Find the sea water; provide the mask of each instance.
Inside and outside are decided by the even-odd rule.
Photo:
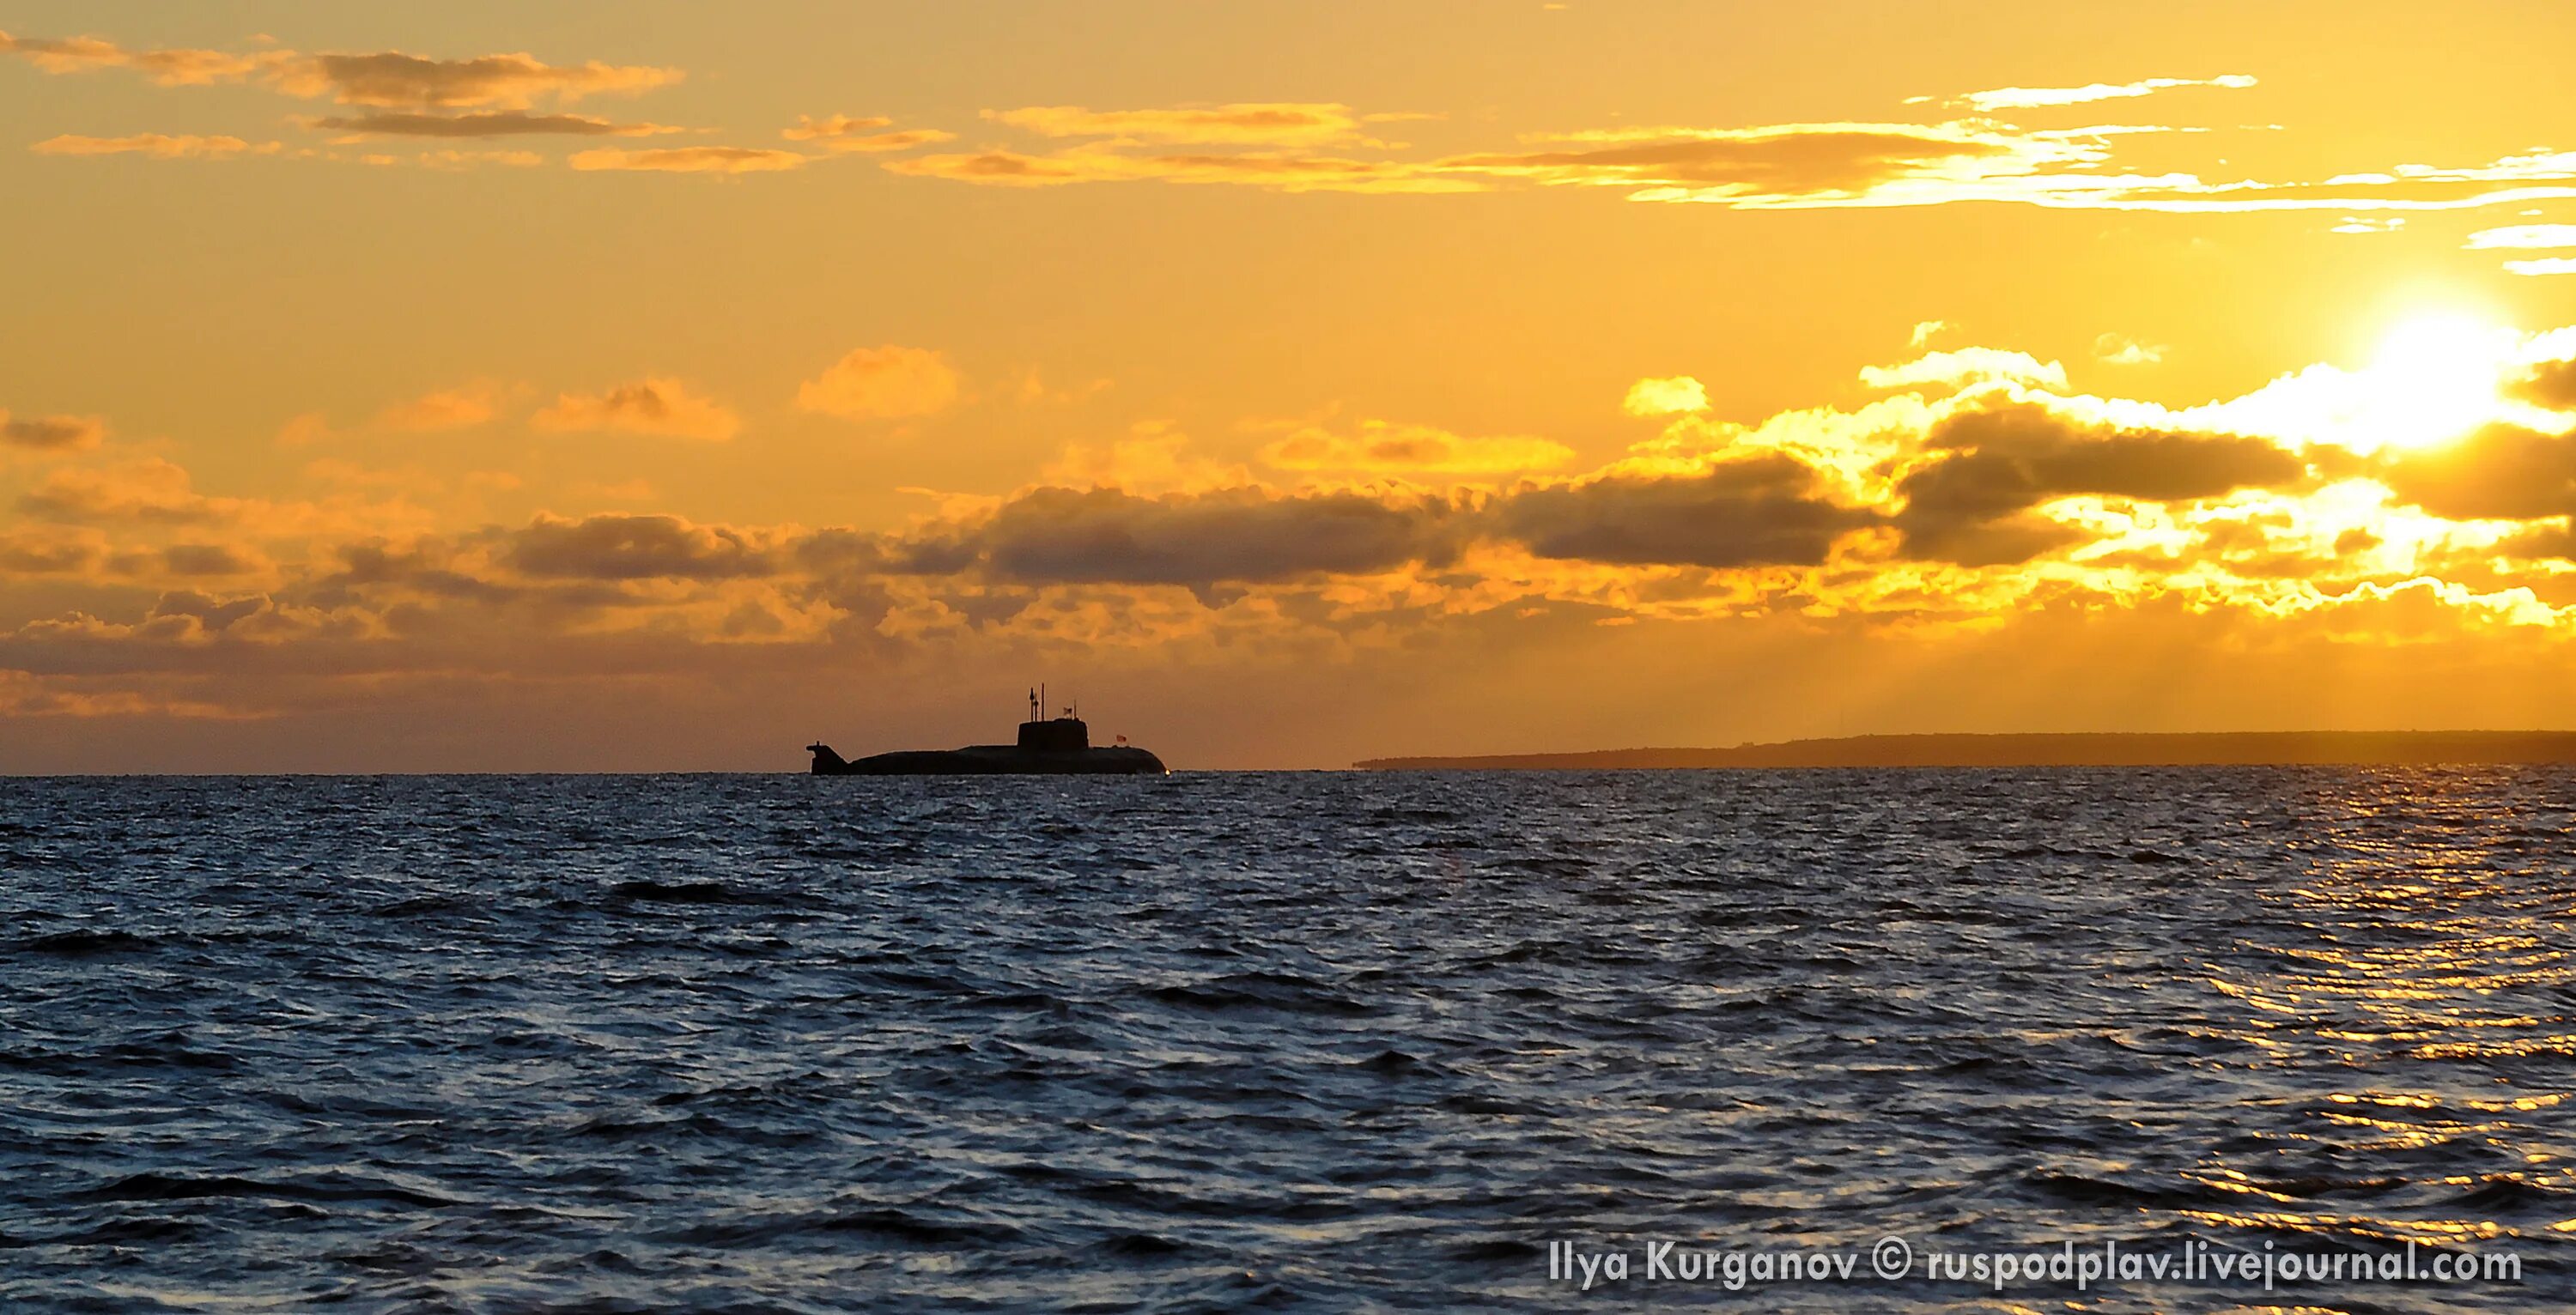
[[[742,776],[14,779],[0,793],[0,1304],[14,1310],[728,1311],[1547,1308],[1601,1300],[1804,1310],[2562,1310],[2575,1303],[2576,775],[2556,769],[2313,769],[1182,775],[1153,779]],[[2519,1276],[2432,1280],[2433,1259],[2511,1255]],[[2343,1256],[2332,1277],[2282,1265]]]

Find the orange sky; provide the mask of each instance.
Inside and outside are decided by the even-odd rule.
[[[1365,755],[1697,744],[1876,731],[2576,726],[2576,122],[2562,67],[2576,15],[2563,6],[1568,3],[1104,4],[0,5],[0,226],[11,260],[0,399],[0,770],[795,769],[817,735],[850,753],[1001,738],[1039,679],[1178,766],[1334,766]]]

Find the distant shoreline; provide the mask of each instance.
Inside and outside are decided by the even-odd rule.
[[[2276,765],[2488,765],[2576,763],[2576,731],[2324,731],[2296,732],[1945,734],[1876,735],[1749,744],[1726,748],[1636,748],[1570,752],[1471,756],[1412,756],[1366,759],[1352,764],[1358,770],[1584,770],[1706,768],[1849,768]]]

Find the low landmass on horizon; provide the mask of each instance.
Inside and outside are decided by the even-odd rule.
[[[1897,768],[1930,767],[2511,764],[2576,762],[2576,731],[2318,731],[2308,732],[1904,734],[1794,740],[1719,748],[1639,748],[1511,755],[1394,757],[1361,760],[1353,765],[1360,770],[1546,770],[1720,768]]]

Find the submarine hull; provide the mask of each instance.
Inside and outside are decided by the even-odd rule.
[[[806,746],[813,756],[811,772],[816,775],[1162,775],[1168,771],[1158,756],[1131,746],[1092,747],[1086,724],[1070,712],[1048,720],[1037,716],[1043,706],[1038,691],[1031,690],[1031,719],[1021,724],[1015,745],[978,745],[952,750],[886,752],[846,761],[820,741]]]
[[[816,753],[812,775],[1064,775],[1068,774],[1165,775],[1168,769],[1155,754],[1131,746],[1050,751],[995,745],[946,750],[896,751],[846,761],[826,752]]]

